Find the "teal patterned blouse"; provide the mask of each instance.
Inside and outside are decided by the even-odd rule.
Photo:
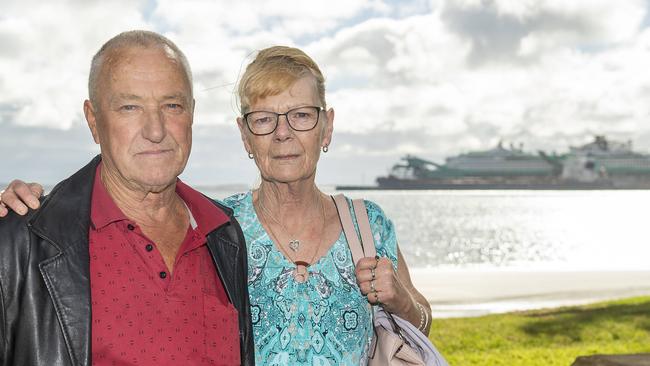
[[[366,364],[368,347],[372,337],[370,306],[357,286],[352,259],[343,232],[326,254],[308,268],[309,273],[308,280],[303,283],[295,282],[292,273],[295,267],[275,246],[260,223],[253,207],[251,191],[234,195],[225,199],[225,204],[233,209],[245,235],[248,253],[248,281],[254,337],[256,365],[344,365],[357,366]],[[397,269],[397,245],[393,225],[376,203],[365,201],[378,255],[390,258]]]

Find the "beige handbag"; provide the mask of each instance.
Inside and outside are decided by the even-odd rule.
[[[448,364],[426,336],[408,321],[387,312],[380,306],[373,306],[374,338],[369,350],[368,366],[408,365],[417,366],[448,366]],[[353,201],[353,208],[359,230],[358,234],[355,229],[348,202],[344,196],[340,194],[333,196],[346,239],[350,248],[355,266],[362,257],[375,257],[376,253],[373,236],[364,202],[360,199]]]
[[[424,366],[426,365],[421,356],[410,344],[404,337],[401,329],[394,321],[391,314],[379,309],[375,311],[374,318],[373,318],[375,334],[369,355],[368,366],[401,365]],[[392,319],[392,324],[387,327],[385,323],[391,322],[384,322],[379,320],[380,316],[377,312],[381,312],[386,319]]]

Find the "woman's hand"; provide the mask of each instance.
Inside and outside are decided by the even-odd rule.
[[[44,191],[42,186],[37,183],[26,183],[20,180],[13,180],[6,188],[0,192],[0,217],[6,216],[11,209],[20,215],[24,215],[28,212],[28,208],[37,209],[40,205],[39,199]]]
[[[362,258],[358,263],[355,272],[360,289],[362,293],[367,296],[369,302],[373,304],[380,304],[389,312],[399,315],[407,313],[411,307],[415,306],[414,301],[411,295],[402,284],[390,260],[384,257],[378,258]]]
[[[406,263],[398,246],[398,263],[397,272],[393,268],[392,262],[387,258],[362,258],[357,264],[355,271],[356,278],[362,294],[366,296],[371,304],[380,305],[387,311],[397,315],[408,321],[428,336],[430,326],[431,314],[430,306],[425,297],[413,286]]]

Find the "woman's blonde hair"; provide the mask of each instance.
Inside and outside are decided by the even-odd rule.
[[[250,105],[262,98],[279,94],[295,83],[299,79],[311,74],[315,78],[317,90],[322,107],[326,109],[324,78],[317,64],[306,54],[301,49],[283,46],[274,46],[259,51],[256,57],[247,67],[239,82],[238,91],[240,102],[240,110],[242,115],[250,111]]]

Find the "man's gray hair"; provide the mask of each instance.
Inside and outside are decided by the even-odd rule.
[[[186,75],[190,88],[191,93],[193,93],[192,78],[191,70],[187,59],[181,50],[169,39],[155,32],[140,30],[134,30],[121,33],[107,41],[93,57],[90,70],[88,84],[88,91],[90,100],[96,108],[100,105],[96,104],[98,81],[106,60],[106,56],[122,48],[137,47],[146,48],[155,47],[159,47],[165,51],[170,57],[177,59]]]

